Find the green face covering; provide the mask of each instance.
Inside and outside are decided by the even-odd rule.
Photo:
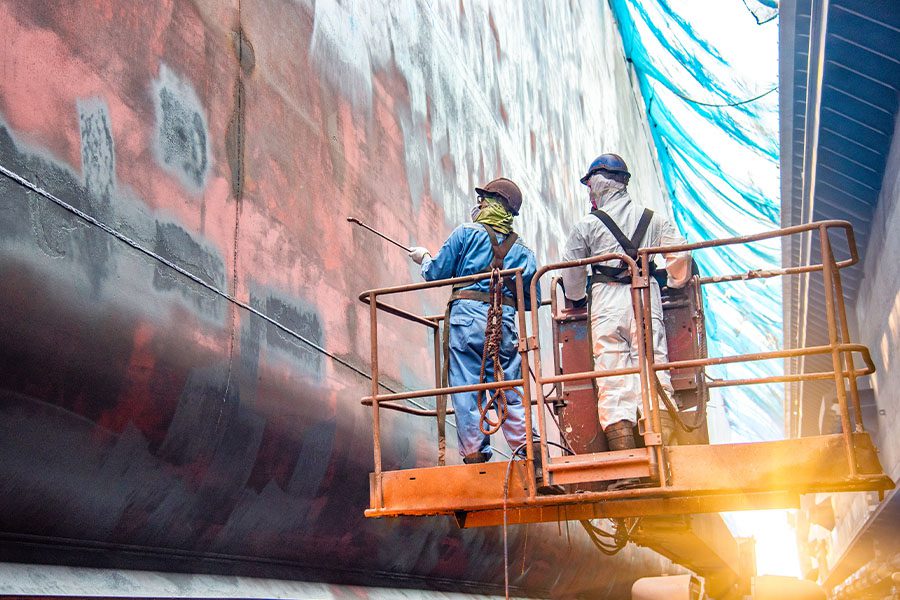
[[[514,216],[497,200],[490,198],[483,198],[484,207],[474,215],[474,222],[488,225],[498,232],[504,234],[509,234],[512,230],[512,225]]]

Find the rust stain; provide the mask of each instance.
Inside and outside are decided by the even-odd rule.
[[[157,2],[23,3],[1,0],[0,155],[61,196],[84,207],[105,206],[104,221],[203,276],[250,305],[297,315],[294,325],[326,350],[362,369],[368,364],[367,313],[354,299],[360,290],[417,277],[405,254],[350,229],[344,219],[351,213],[405,242],[437,248],[469,211],[473,186],[502,173],[521,181],[529,203],[518,225],[530,244],[547,256],[574,208],[580,162],[596,154],[597,146],[638,130],[636,108],[629,108],[619,131],[573,142],[563,134],[576,119],[584,131],[601,132],[591,110],[612,84],[604,80],[583,94],[562,78],[561,55],[545,41],[575,48],[592,64],[605,50],[570,28],[589,10],[595,26],[608,9],[594,1],[564,7],[539,37],[524,32],[503,6],[451,1],[448,10],[431,3],[243,2],[172,0]],[[0,270],[15,289],[0,294],[1,348],[18,348],[15,355],[4,354],[4,392],[16,399],[2,423],[23,425],[11,458],[0,456],[0,466],[31,455],[72,478],[6,478],[17,491],[0,500],[0,514],[27,533],[181,549],[194,557],[227,552],[308,567],[332,579],[393,585],[496,591],[501,541],[496,533],[458,532],[437,521],[425,527],[362,522],[371,465],[369,413],[357,404],[366,381],[331,359],[312,363],[298,340],[272,333],[260,318],[168,272],[113,240],[104,272],[79,222],[34,198],[16,205],[21,191],[0,194],[3,209],[24,218],[0,221],[5,245],[0,254]],[[555,527],[532,533],[527,545],[541,558],[515,579],[523,594],[597,589],[598,581],[618,570],[651,573],[658,558],[635,550],[598,568],[584,540],[560,547]],[[187,152],[193,117],[169,122],[173,139],[186,132],[167,166],[154,149],[158,126],[155,104],[164,67],[195,92],[209,153]],[[385,460],[406,467],[432,459],[433,425],[403,417],[385,425],[386,435],[397,442]],[[399,325],[384,334],[384,343],[396,349],[383,365],[387,378],[411,384],[425,377],[416,368],[429,360],[427,346],[409,341],[411,330]],[[105,107],[113,157],[85,151],[77,112],[87,99]],[[527,39],[536,51],[516,57],[500,40]],[[34,488],[45,490],[39,519],[25,500]],[[52,236],[52,257],[43,250],[30,225]],[[444,298],[434,294],[422,302],[429,313],[439,308]],[[644,139],[625,142],[636,153],[647,151]],[[521,548],[523,535],[512,532],[512,549]],[[98,285],[83,284],[92,268]],[[526,21],[547,16],[525,10]],[[530,83],[546,77],[546,90]],[[587,96],[562,104],[555,98]]]

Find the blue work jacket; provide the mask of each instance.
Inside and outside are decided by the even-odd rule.
[[[482,224],[471,222],[457,226],[435,257],[426,256],[421,265],[421,275],[427,281],[465,276],[489,271],[493,255],[489,235]],[[504,269],[523,268],[524,298],[526,310],[530,310],[530,286],[536,270],[536,260],[534,254],[519,238],[509,251],[504,260]],[[489,280],[485,279],[473,283],[461,289],[489,292]],[[507,236],[497,233],[497,242],[502,244]],[[514,295],[505,285],[502,293],[509,297]],[[504,305],[504,313],[515,312],[513,308]],[[537,300],[540,304],[540,285],[537,289]],[[461,300],[457,302],[474,302]]]

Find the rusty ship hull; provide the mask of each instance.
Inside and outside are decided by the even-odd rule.
[[[615,143],[647,168],[634,184],[649,197],[662,198],[638,100],[633,96],[612,17],[600,3],[571,3],[554,16],[537,4],[520,15],[469,3],[395,3],[162,1],[28,2],[0,0],[0,28],[6,33],[0,64],[0,226],[0,561],[191,573],[218,573],[377,586],[483,593],[503,590],[503,543],[500,529],[459,530],[450,519],[367,520],[368,474],[372,468],[371,413],[358,402],[368,389],[368,313],[355,297],[362,290],[417,277],[406,256],[344,221],[350,214],[433,251],[468,211],[470,188],[501,173],[519,179],[527,193],[522,233],[543,259],[554,258],[566,223],[584,208],[576,194],[578,168],[602,143]],[[632,545],[615,557],[601,556],[578,529],[557,524],[510,528],[511,583],[516,594],[533,595],[624,594],[636,578],[673,569],[663,557]],[[382,418],[385,469],[425,466],[437,459],[434,421],[393,413]],[[430,344],[422,333],[398,322],[380,334],[392,351],[380,368],[394,386],[427,387]],[[592,68],[603,55],[611,60],[587,92],[571,73]],[[426,296],[415,308],[440,311],[441,298]],[[574,135],[574,125],[593,128],[595,136]]]

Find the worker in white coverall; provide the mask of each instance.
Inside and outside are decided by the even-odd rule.
[[[636,248],[685,244],[686,240],[667,219],[637,204],[626,191],[630,175],[623,159],[616,154],[604,154],[594,160],[581,182],[588,187],[592,211],[576,223],[566,243],[563,260],[568,261],[609,253],[633,253]],[[592,265],[590,315],[594,369],[600,371],[635,367],[639,365],[637,330],[631,296],[629,272],[621,260]],[[606,435],[610,451],[635,448],[633,429],[641,401],[640,376],[636,374],[597,379],[599,421]],[[658,282],[650,276],[651,311],[655,363],[667,362],[667,347]],[[691,274],[691,252],[663,253],[666,263],[668,286],[678,288],[686,284]],[[576,307],[587,305],[586,286],[587,266],[564,270],[563,277],[566,298]],[[668,395],[674,394],[668,371],[658,371],[659,380]],[[635,484],[636,480],[621,480],[609,488],[616,489]]]

